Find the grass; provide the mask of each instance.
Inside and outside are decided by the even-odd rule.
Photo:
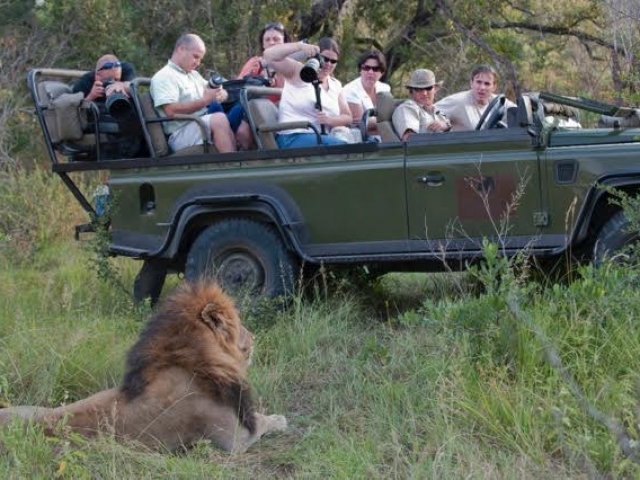
[[[286,310],[243,312],[244,321],[256,335],[256,352],[250,375],[260,411],[286,414],[290,427],[283,434],[263,439],[243,455],[229,456],[204,441],[191,450],[173,455],[161,454],[107,439],[47,438],[37,427],[11,427],[0,431],[0,478],[502,478],[638,478],[640,467],[623,454],[610,425],[619,425],[634,446],[638,438],[638,393],[640,385],[640,295],[637,269],[608,266],[598,270],[583,268],[571,284],[535,284],[504,272],[481,293],[473,293],[466,275],[395,274],[386,276],[366,292],[346,284],[334,290],[295,296]],[[69,239],[75,217],[50,221],[45,213],[41,221],[17,240],[10,232],[0,238],[0,402],[57,406],[119,383],[126,353],[144,324],[148,310],[136,308],[120,287],[99,280],[86,245]],[[122,284],[131,288],[138,263],[113,258]],[[13,211],[33,212],[33,202],[20,203],[18,196],[10,204]],[[52,202],[58,202],[56,185],[43,180],[43,188],[53,188]]]

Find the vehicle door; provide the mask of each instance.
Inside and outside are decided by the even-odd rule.
[[[505,248],[522,248],[535,240],[544,224],[544,216],[540,209],[540,175],[539,152],[533,145],[533,136],[526,128],[519,128],[413,135],[406,146],[406,181],[409,227],[412,251],[464,251],[470,254],[481,249],[483,236],[498,241]]]

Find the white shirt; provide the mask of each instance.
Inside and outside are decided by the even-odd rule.
[[[285,81],[279,105],[279,122],[307,121],[315,125],[320,129],[320,125],[317,118],[316,99],[315,89],[311,83]],[[328,82],[329,87],[327,91],[320,85],[322,110],[329,116],[336,116],[340,114],[338,98],[342,88],[341,82],[333,77],[329,77]],[[278,132],[282,134],[286,134],[303,132],[310,133],[309,129],[292,129]]]
[[[359,77],[346,84],[343,88],[345,97],[348,103],[361,105],[364,111],[375,107],[371,98],[364,88],[361,77]],[[376,94],[380,92],[390,92],[391,90],[390,85],[379,81],[377,81],[374,86],[375,92]]]
[[[154,101],[154,106],[160,116],[165,117],[166,116],[161,106],[169,104],[197,100],[203,98],[206,81],[198,72],[194,70],[188,73],[170,60],[167,64],[152,77],[150,87],[150,93]],[[163,123],[163,127],[166,134],[169,135],[190,122],[183,122],[174,121]],[[193,115],[200,116],[206,113],[206,107],[193,113]]]

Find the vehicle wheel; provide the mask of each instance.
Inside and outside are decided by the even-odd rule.
[[[296,263],[285,247],[280,237],[274,228],[264,223],[247,219],[228,219],[216,223],[203,230],[194,242],[188,255],[185,271],[185,275],[188,280],[194,280],[204,276],[214,276],[224,289],[236,294],[245,292],[253,296],[277,297],[292,291],[295,284]]]
[[[133,295],[135,303],[140,303],[149,297],[151,305],[155,305],[159,299],[166,277],[167,272],[165,267],[157,262],[145,260],[141,269],[135,278],[133,290]]]
[[[504,114],[504,107],[506,102],[506,98],[504,94],[500,94],[495,97],[487,106],[480,118],[476,126],[475,130],[482,130],[494,128],[500,121]]]
[[[629,258],[629,253],[626,248],[639,238],[639,232],[631,231],[631,223],[621,210],[607,221],[601,229],[597,236],[593,254],[593,262],[596,266],[602,264],[606,259],[611,259],[618,263],[625,263]]]

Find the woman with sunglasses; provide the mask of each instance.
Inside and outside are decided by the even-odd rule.
[[[319,40],[318,45],[308,44],[304,42],[286,43],[273,46],[264,51],[264,57],[269,67],[281,75],[285,80],[279,107],[279,122],[308,122],[318,127],[319,131],[325,131],[321,136],[321,142],[326,145],[347,143],[328,134],[332,128],[350,126],[352,119],[350,111],[342,90],[342,84],[333,75],[339,56],[339,48],[336,42],[327,36]],[[275,137],[280,148],[304,147],[317,145],[317,136],[308,129],[298,128],[280,132]],[[317,57],[322,65],[317,69],[317,82],[306,82],[301,79],[301,72],[305,64],[293,58],[300,51],[306,58]],[[314,83],[319,87],[320,97],[320,105],[318,105]]]
[[[386,62],[383,54],[376,50],[371,50],[362,54],[359,58],[357,64],[359,73],[359,77],[348,83],[344,87],[345,96],[347,100],[351,113],[354,126],[358,126],[362,118],[364,112],[369,109],[375,108],[376,104],[376,95],[380,92],[390,92],[390,86],[380,81],[380,79],[386,70]],[[369,133],[373,134],[377,133],[376,117],[369,117],[367,126]]]
[[[450,131],[451,123],[447,117],[435,107],[434,102],[435,95],[441,86],[443,82],[436,82],[434,73],[427,69],[419,69],[412,72],[407,87],[410,93],[411,98],[398,106],[393,113],[392,122],[395,130],[403,142],[407,141],[410,136],[416,133],[439,132]]]
[[[250,58],[245,64],[238,75],[238,78],[243,78],[247,76],[260,76],[270,80],[270,87],[282,88],[284,85],[284,78],[271,69],[267,68],[266,62],[261,55]],[[290,42],[290,38],[282,23],[278,22],[269,22],[261,30],[258,37],[260,48],[262,52],[272,46]],[[276,96],[273,100],[277,103],[280,98]]]

